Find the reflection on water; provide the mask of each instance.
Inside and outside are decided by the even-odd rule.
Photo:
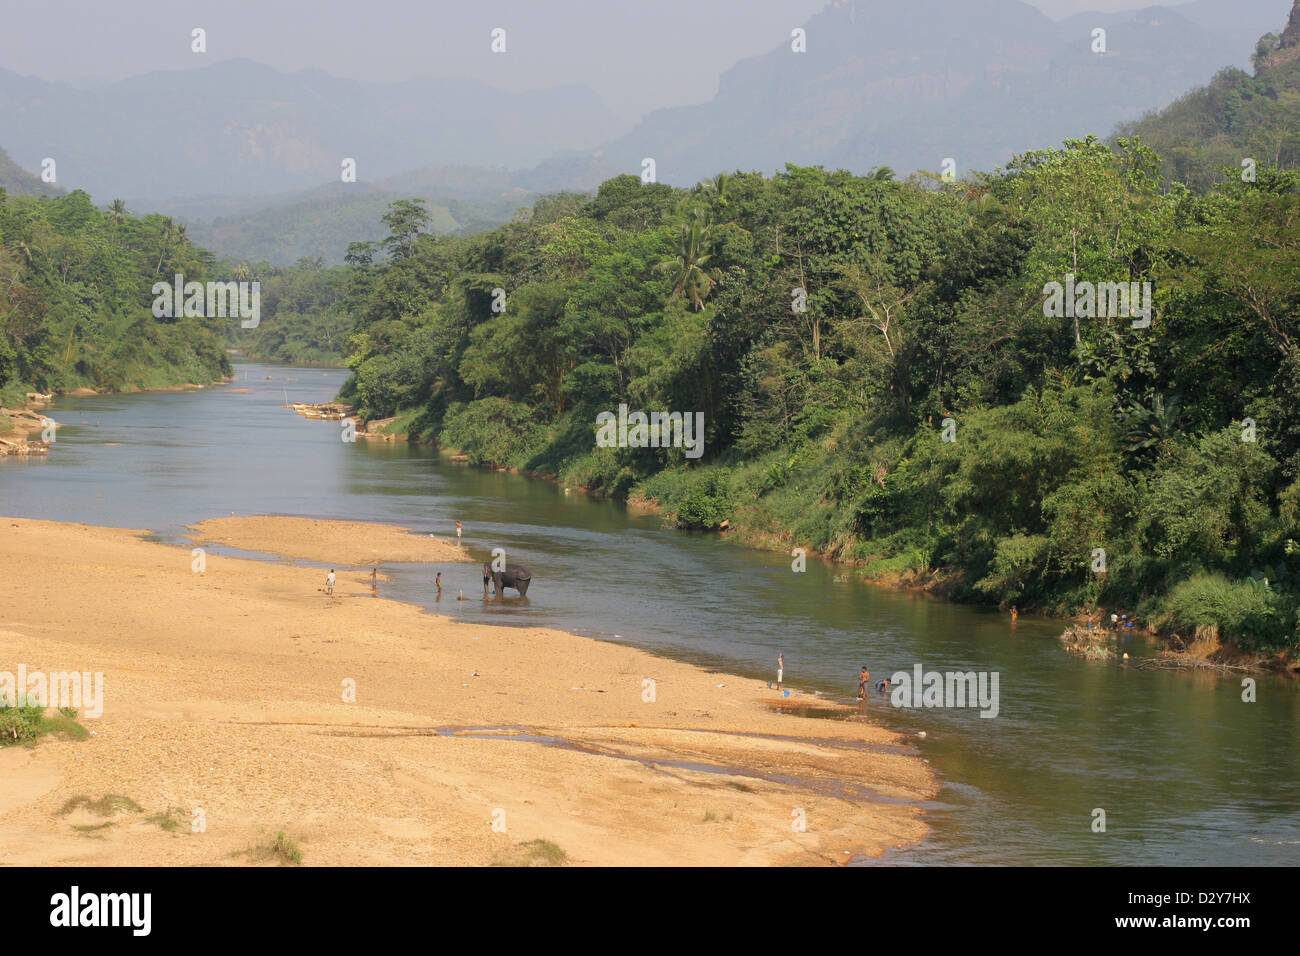
[[[754,678],[756,695],[774,678],[777,653],[784,653],[786,682],[852,704],[860,665],[877,678],[921,664],[927,670],[996,671],[1001,678],[998,718],[982,720],[977,709],[895,709],[873,694],[868,714],[903,733],[942,774],[945,788],[924,811],[934,829],[926,844],[892,854],[890,863],[1293,864],[1300,861],[1300,717],[1295,682],[1260,676],[1258,703],[1241,702],[1239,680],[1206,673],[1148,671],[1071,659],[1056,644],[1059,624],[1023,615],[1014,630],[1004,615],[858,584],[842,570],[811,561],[805,573],[792,573],[789,557],[735,548],[714,536],[664,530],[659,519],[519,476],[453,465],[430,450],[397,442],[342,442],[338,423],[303,420],[282,404],[330,399],[342,381],[342,372],[242,364],[235,386],[190,392],[60,399],[49,410],[64,426],[48,458],[0,460],[0,514],[150,529],[162,541],[183,544],[187,526],[209,517],[266,513],[399,523],[420,533],[452,538],[460,519],[470,563],[384,565],[376,592],[472,623],[551,626],[632,645]],[[483,601],[481,565],[496,547],[534,572],[528,598]],[[1106,809],[1107,833],[1091,832],[1093,808]],[[1148,652],[1140,639],[1130,639],[1134,656]],[[433,580],[442,571],[441,600]]]

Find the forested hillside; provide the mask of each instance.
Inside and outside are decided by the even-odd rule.
[[[275,267],[267,263],[223,263],[224,273],[259,280],[261,291],[262,320],[255,329],[245,329],[238,325],[229,326],[229,342],[248,358],[299,364],[342,365],[343,349],[352,327],[351,319],[343,309],[343,301],[349,279],[347,270],[341,267],[327,268],[321,258],[302,258],[292,267]]]
[[[4,189],[11,195],[57,195],[62,191],[54,186],[46,183],[14,162],[4,149],[0,147],[0,188]]]
[[[346,309],[358,323],[347,349],[352,375],[343,393],[371,417],[399,416],[398,427],[464,451],[472,460],[540,471],[599,493],[656,498],[682,527],[731,527],[758,544],[807,547],[863,563],[870,574],[944,580],[958,598],[1070,610],[1102,601],[1174,627],[1214,623],[1247,646],[1278,646],[1294,641],[1299,570],[1286,572],[1300,536],[1300,426],[1292,414],[1300,398],[1300,177],[1261,166],[1255,182],[1228,181],[1201,196],[1161,181],[1157,155],[1127,139],[1113,150],[1090,138],[1020,156],[1004,171],[959,182],[895,181],[885,168],[865,177],[790,165],[781,175],[727,174],[685,191],[624,176],[607,181],[593,199],[568,195],[538,202],[530,217],[467,239],[424,234],[420,203],[394,204],[385,242],[354,244]],[[691,462],[680,448],[596,447],[596,416],[619,406],[705,414],[705,457]],[[1153,283],[1153,318],[1046,316],[1049,282]]]
[[[464,166],[444,167],[407,172],[374,183],[332,184],[277,197],[202,200],[169,206],[187,223],[196,242],[223,257],[287,267],[301,259],[322,259],[328,266],[341,265],[349,243],[360,240],[380,241],[384,236],[383,213],[389,204],[402,198],[422,198],[431,217],[429,231],[465,234],[489,230],[509,221],[518,209],[529,206],[542,196],[564,191],[593,192],[601,182],[622,170],[592,157],[564,157],[527,170]]]
[[[212,381],[230,372],[223,341],[225,319],[154,318],[152,285],[183,272],[188,280],[204,281],[212,257],[190,243],[183,228],[160,216],[133,218],[120,202],[101,211],[82,190],[58,197],[10,196],[0,188],[0,396],[6,405],[21,404],[24,391],[66,391],[81,387],[116,390]]]
[[[1268,33],[1259,40],[1253,57],[1254,75],[1235,68],[1224,68],[1208,85],[1189,92],[1164,109],[1120,127],[1118,136],[1138,136],[1161,154],[1163,175],[1200,191],[1228,177],[1240,176],[1244,165],[1265,164],[1284,169],[1300,169],[1300,5],[1294,7],[1288,26],[1279,34]]]

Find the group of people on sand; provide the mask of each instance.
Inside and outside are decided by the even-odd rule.
[[[336,581],[336,573],[334,569],[330,569],[326,579],[325,588],[325,592],[328,596],[332,596]],[[441,595],[442,590],[441,571],[436,573],[434,582],[438,595]],[[377,568],[372,568],[371,577],[371,585],[372,591],[377,591]]]
[[[871,674],[864,664],[860,669],[857,696],[860,708],[864,707],[869,698],[869,689],[871,685]],[[784,674],[784,654],[779,652],[777,660],[777,676],[775,686],[778,691],[783,691],[782,685]],[[881,695],[886,695],[891,684],[890,678],[877,679],[874,685],[876,692]]]
[[[324,589],[327,596],[332,596],[337,578],[335,569],[331,568],[327,576]],[[377,567],[372,567],[371,578],[371,590],[377,593]],[[436,573],[434,582],[439,599],[442,591],[441,571]],[[459,520],[455,522],[457,542],[460,546],[463,530],[462,524]]]

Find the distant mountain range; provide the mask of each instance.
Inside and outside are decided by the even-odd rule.
[[[37,195],[42,194],[55,195],[63,191],[57,187],[44,182],[39,178],[16,164],[4,149],[0,147],[0,188],[4,188],[9,193],[16,195]]]
[[[795,53],[788,44],[740,63],[722,75],[718,94],[708,104],[653,112],[627,134],[604,146],[604,156],[618,166],[634,170],[646,156],[654,158],[660,180],[680,185],[728,168],[775,170],[787,161],[864,171],[886,164],[905,174],[916,169],[938,170],[944,158],[954,158],[958,172],[1004,164],[1013,154],[1091,132],[1104,137],[1117,123],[1136,118],[1208,80],[1223,65],[1247,66],[1258,36],[1285,23],[1291,0],[1212,0],[1112,14],[1081,14],[1057,23],[1019,0],[846,0],[832,5],[806,23],[807,53]],[[1105,53],[1093,52],[1093,29],[1105,29]]]
[[[286,74],[248,60],[231,60],[194,70],[147,73],[90,92],[0,70],[0,129],[5,147],[22,166],[36,169],[44,156],[56,159],[60,185],[84,189],[99,199],[147,197],[154,202],[184,198],[263,195],[339,181],[344,158],[356,160],[358,182],[374,182],[412,168],[452,164],[531,166],[560,151],[592,147],[621,131],[621,124],[592,91],[574,86],[514,94],[464,79],[422,79],[390,84],[363,83],[312,70]]]
[[[654,111],[630,128],[584,86],[511,95],[472,81],[419,79],[397,84],[365,84],[311,71],[288,74],[242,59],[193,70],[147,74],[89,92],[0,70],[0,141],[23,167],[35,170],[44,156],[57,158],[60,187],[87,189],[101,205],[121,196],[135,212],[161,211],[186,221],[195,240],[225,255],[287,263],[307,254],[339,262],[349,240],[382,237],[379,215],[394,197],[425,197],[439,231],[470,230],[499,223],[540,194],[565,189],[588,191],[618,172],[640,173],[643,158],[654,158],[658,180],[682,186],[725,169],[775,170],[790,162],[864,171],[886,164],[902,175],[954,159],[958,173],[1003,164],[1014,154],[1091,133],[1103,136],[1207,82],[1224,65],[1248,66],[1257,38],[1284,25],[1292,0],[1210,0],[1110,14],[1084,13],[1056,22],[1019,0],[836,0],[805,24],[807,52],[795,53],[787,41],[722,73],[717,95],[707,103]],[[357,159],[358,183],[339,182],[342,158]],[[1105,29],[1105,53],[1093,51],[1095,28]]]
[[[1116,128],[1116,136],[1138,136],[1161,156],[1164,176],[1202,191],[1227,178],[1243,175],[1243,162],[1289,169],[1300,169],[1300,0],[1296,1],[1284,30],[1278,31],[1258,50],[1260,56],[1253,74],[1233,69],[1223,70],[1207,85],[1188,92],[1163,109]]]
[[[431,230],[444,233],[467,233],[490,229],[509,219],[519,208],[531,206],[540,196],[561,191],[589,192],[621,170],[590,156],[546,161],[529,170],[474,166],[441,167],[399,174],[373,185],[332,183],[312,189],[273,196],[152,204],[147,201],[129,205],[136,212],[162,211],[183,220],[195,242],[226,256],[254,262],[264,260],[277,265],[289,264],[304,256],[320,257],[329,263],[339,263],[350,241],[383,239],[388,233],[380,219],[392,200],[415,197],[424,199],[432,218]]]

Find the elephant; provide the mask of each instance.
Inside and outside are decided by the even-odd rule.
[[[489,563],[483,563],[483,577],[485,598],[488,594],[488,587],[489,581],[493,582],[497,596],[503,596],[503,588],[508,587],[515,588],[521,597],[526,596],[531,579],[531,572],[523,566],[512,564],[505,564],[505,571],[494,571]]]

